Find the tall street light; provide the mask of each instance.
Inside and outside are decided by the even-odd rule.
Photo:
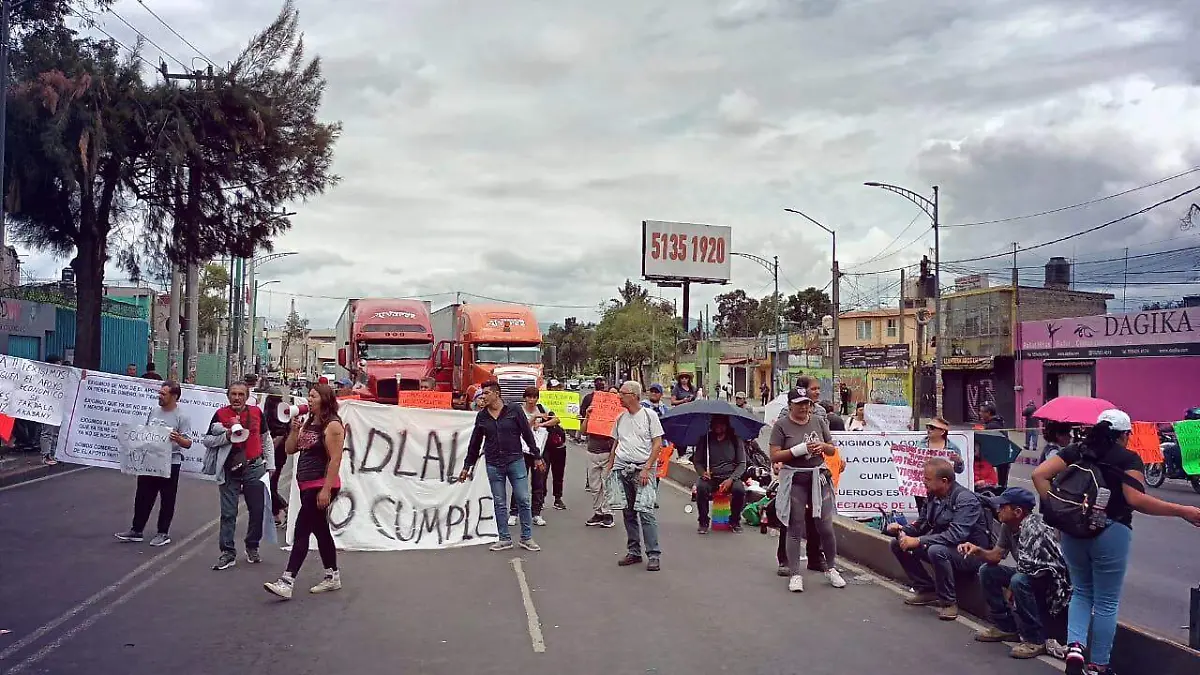
[[[238,350],[239,354],[238,364],[243,367],[254,364],[253,358],[244,352],[248,349],[252,349],[254,344],[258,289],[268,284],[255,284],[255,273],[258,266],[285,257],[296,255],[296,252],[280,252],[262,255],[247,261],[247,280],[246,287],[249,291],[249,315],[246,324],[242,349]],[[241,299],[236,305],[239,309],[242,305]],[[241,287],[239,283],[239,293],[241,293]]]
[[[935,376],[935,407],[937,416],[943,417],[943,381],[942,364],[943,356],[942,315],[940,273],[939,199],[939,186],[932,186],[932,199],[907,189],[890,184],[875,182],[865,182],[865,186],[878,188],[898,194],[919,207],[931,218],[934,237],[934,252],[935,308],[934,312],[935,360],[934,366]],[[915,402],[919,410],[920,401]]]
[[[840,272],[836,252],[836,231],[826,226],[799,210],[785,207],[785,211],[801,216],[831,235],[832,241],[831,259],[832,287],[831,299],[833,307],[832,376],[836,386],[840,371]]]
[[[778,365],[778,355],[780,351],[780,323],[779,308],[780,302],[778,286],[778,255],[774,256],[770,261],[762,257],[753,254],[737,252],[732,252],[731,255],[745,258],[754,261],[772,274],[774,285],[774,294],[773,298],[774,310],[774,339],[775,349],[772,353],[771,363],[772,373],[772,396],[777,395]]]

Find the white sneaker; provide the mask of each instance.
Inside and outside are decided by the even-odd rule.
[[[312,594],[321,593],[338,590],[342,588],[340,577],[340,571],[326,569],[324,579],[309,590]]]
[[[514,515],[510,515],[508,519],[508,526],[512,527],[518,525],[518,517]]]
[[[283,575],[277,581],[264,583],[265,590],[285,600],[290,600],[293,594],[294,580],[287,575]]]
[[[804,592],[804,586],[803,577],[800,575],[794,575],[790,577],[788,585],[788,590],[792,592]]]
[[[847,583],[841,575],[839,571],[835,569],[830,569],[826,571],[826,576],[830,583],[835,588],[842,588],[846,587]]]
[[[533,524],[539,526],[546,526],[547,522],[545,518],[541,515],[533,516]]]

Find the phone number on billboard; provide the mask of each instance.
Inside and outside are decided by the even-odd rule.
[[[726,258],[726,244],[724,238],[708,236],[690,236],[683,234],[653,232],[650,236],[650,259],[657,260],[687,261],[694,262],[723,264]]]

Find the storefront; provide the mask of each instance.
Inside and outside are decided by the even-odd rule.
[[[1105,315],[1022,323],[1020,332],[1019,373],[1021,388],[1017,403],[1022,408],[1029,399],[1038,405],[1062,395],[1095,396],[1109,400],[1138,420],[1156,422],[1178,420],[1187,408],[1200,405],[1200,392],[1196,384],[1200,379],[1200,308],[1183,308],[1119,315]]]
[[[1014,388],[1014,359],[1010,356],[950,356],[942,358],[943,397],[943,414],[951,424],[980,424],[979,407],[986,403],[994,404],[998,412],[1010,427],[1015,427]]]
[[[48,335],[55,330],[56,316],[56,308],[50,305],[14,299],[0,299],[0,353],[7,355],[36,360],[44,359],[46,355],[46,342]]]

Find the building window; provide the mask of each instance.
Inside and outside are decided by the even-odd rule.
[[[894,319],[887,319],[887,338],[898,338],[898,320]]]
[[[856,322],[857,334],[857,339],[860,341],[868,341],[872,339],[872,322],[868,320],[859,320]]]

